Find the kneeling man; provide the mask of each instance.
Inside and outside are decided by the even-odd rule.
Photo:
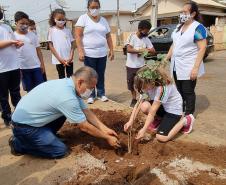
[[[56,135],[57,131],[62,127],[66,119],[73,124],[77,124],[81,130],[93,136],[106,139],[109,144],[114,147],[119,147],[119,142],[117,138],[117,134],[102,123],[86,106],[82,99],[85,99],[89,97],[96,85],[98,76],[96,72],[92,68],[86,67],[82,67],[75,72],[72,77],[58,80],[54,80],[46,82],[36,87],[21,99],[16,108],[12,116],[12,122],[13,136],[9,139],[9,144],[11,148],[11,153],[15,155],[27,154],[49,158],[59,158],[65,156],[67,153],[67,147]]]

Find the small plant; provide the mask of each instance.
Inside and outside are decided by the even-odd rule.
[[[146,66],[147,66],[146,70],[142,70],[144,71],[138,73],[138,76],[142,78],[144,78],[148,80],[155,81],[158,79],[160,80],[162,78],[160,74],[159,74],[157,69],[161,68],[165,68],[167,66],[168,62],[165,58],[166,58],[166,55],[164,54],[158,54],[156,58],[156,60],[152,59],[146,60],[145,65]],[[144,57],[148,55],[148,54],[150,54],[145,51],[143,54]]]

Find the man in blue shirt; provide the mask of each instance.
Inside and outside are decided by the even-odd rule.
[[[86,67],[82,67],[76,71],[74,75],[70,78],[68,78],[46,82],[36,87],[21,99],[16,108],[12,116],[13,136],[9,139],[9,144],[11,148],[11,153],[15,155],[22,154],[29,154],[49,158],[59,158],[64,156],[67,152],[67,148],[64,143],[59,140],[56,136],[57,131],[62,127],[66,119],[73,124],[77,124],[81,130],[94,136],[106,139],[111,146],[115,147],[119,147],[119,142],[117,138],[117,134],[106,126],[87,108],[82,99],[87,99],[96,85],[98,76],[96,72],[92,68]]]

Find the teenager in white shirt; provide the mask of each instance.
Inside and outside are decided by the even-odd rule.
[[[87,66],[91,67],[98,72],[98,82],[96,87],[97,91],[97,95],[95,89],[86,103],[93,104],[96,97],[97,96],[100,100],[104,102],[108,101],[108,99],[105,95],[105,72],[107,59],[107,55],[110,60],[114,59],[113,45],[111,35],[111,31],[107,21],[104,17],[100,16],[100,0],[88,0],[88,6],[87,4],[88,12],[85,14],[80,16],[75,26],[76,26],[75,30],[77,47],[78,47],[79,59],[81,61]],[[108,47],[109,49],[109,55],[108,52]]]
[[[59,78],[61,79],[63,78],[72,76],[73,72],[73,67],[74,47],[74,39],[70,29],[66,27],[66,15],[63,9],[56,9],[51,13],[49,22],[50,26],[48,37],[49,47],[52,53],[52,64],[56,65],[56,70],[57,68]],[[65,72],[66,70],[66,74],[65,76]]]
[[[137,101],[136,98],[137,95],[135,90],[134,89],[134,78],[136,74],[136,73],[140,68],[144,66],[145,62],[145,61],[141,54],[146,50],[150,53],[154,54],[155,50],[149,38],[148,39],[148,34],[151,28],[151,24],[148,20],[144,20],[139,22],[138,26],[138,30],[136,33],[132,33],[129,37],[127,41],[127,60],[126,64],[127,76],[127,82],[128,90],[130,90],[132,95],[132,100],[130,106],[130,107],[134,107]]]
[[[20,66],[21,71],[22,75],[22,81],[24,86],[24,90],[28,92],[30,91],[38,85],[44,82],[43,75],[44,71],[45,73],[45,68],[43,58],[41,54],[40,46],[37,35],[31,32],[28,32],[29,21],[29,17],[26,13],[19,11],[15,13],[16,32],[15,30],[14,34],[16,39],[22,41],[23,41],[24,45],[20,48],[18,49]]]
[[[173,43],[167,55],[167,59],[171,59],[171,74],[174,78],[178,89],[182,96],[184,104],[183,108],[186,115],[193,114],[195,110],[196,97],[195,90],[197,78],[201,76],[205,73],[204,69],[203,58],[205,54],[207,43],[206,39],[207,37],[207,33],[206,29],[202,24],[198,22],[199,18],[199,10],[197,4],[194,2],[189,2],[184,5],[182,12],[180,15],[180,21],[181,23],[176,30],[172,33]]]
[[[149,101],[142,99],[136,104],[129,121],[124,126],[124,130],[128,131],[132,125],[137,115],[140,110],[147,115],[147,117],[144,125],[138,133],[135,139],[139,140],[143,138],[147,130],[150,129],[151,131],[155,130],[157,131],[156,138],[162,142],[166,142],[170,140],[182,129],[182,132],[187,134],[191,132],[194,121],[194,117],[192,115],[188,115],[185,117],[183,117],[182,98],[176,87],[173,83],[171,79],[167,74],[164,69],[160,68],[154,69],[149,68],[148,66],[145,66],[139,70],[135,78],[135,89],[141,94],[147,94],[149,98]],[[155,121],[156,114],[159,117],[161,117],[159,122]]]
[[[16,47],[20,48],[23,44],[23,42],[19,41],[16,40],[13,34],[12,28],[3,23],[0,23],[0,101],[2,109],[2,117],[4,121],[4,123],[8,126],[11,120],[11,110],[10,105],[8,100],[9,98],[9,94],[10,92],[11,101],[14,107],[16,107],[16,106],[19,101],[21,97],[20,92],[20,74],[19,65],[18,54],[16,50]],[[0,11],[0,21],[3,17],[3,14],[1,10]]]

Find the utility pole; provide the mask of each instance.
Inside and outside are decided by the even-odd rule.
[[[120,46],[120,42],[121,38],[120,40],[121,33],[120,24],[120,18],[119,20],[120,13],[119,0],[117,0],[117,44],[116,42],[117,46]]]
[[[137,3],[133,3],[134,7],[134,11],[138,10],[137,9]]]
[[[52,5],[50,3],[49,7],[50,9],[50,14],[52,11]]]
[[[151,20],[152,28],[156,28],[157,26],[158,12],[158,0],[151,0],[152,2],[151,18]]]
[[[0,8],[3,14],[3,21],[6,22],[6,17],[5,13],[7,10],[5,9],[10,7],[8,6],[0,6]]]

